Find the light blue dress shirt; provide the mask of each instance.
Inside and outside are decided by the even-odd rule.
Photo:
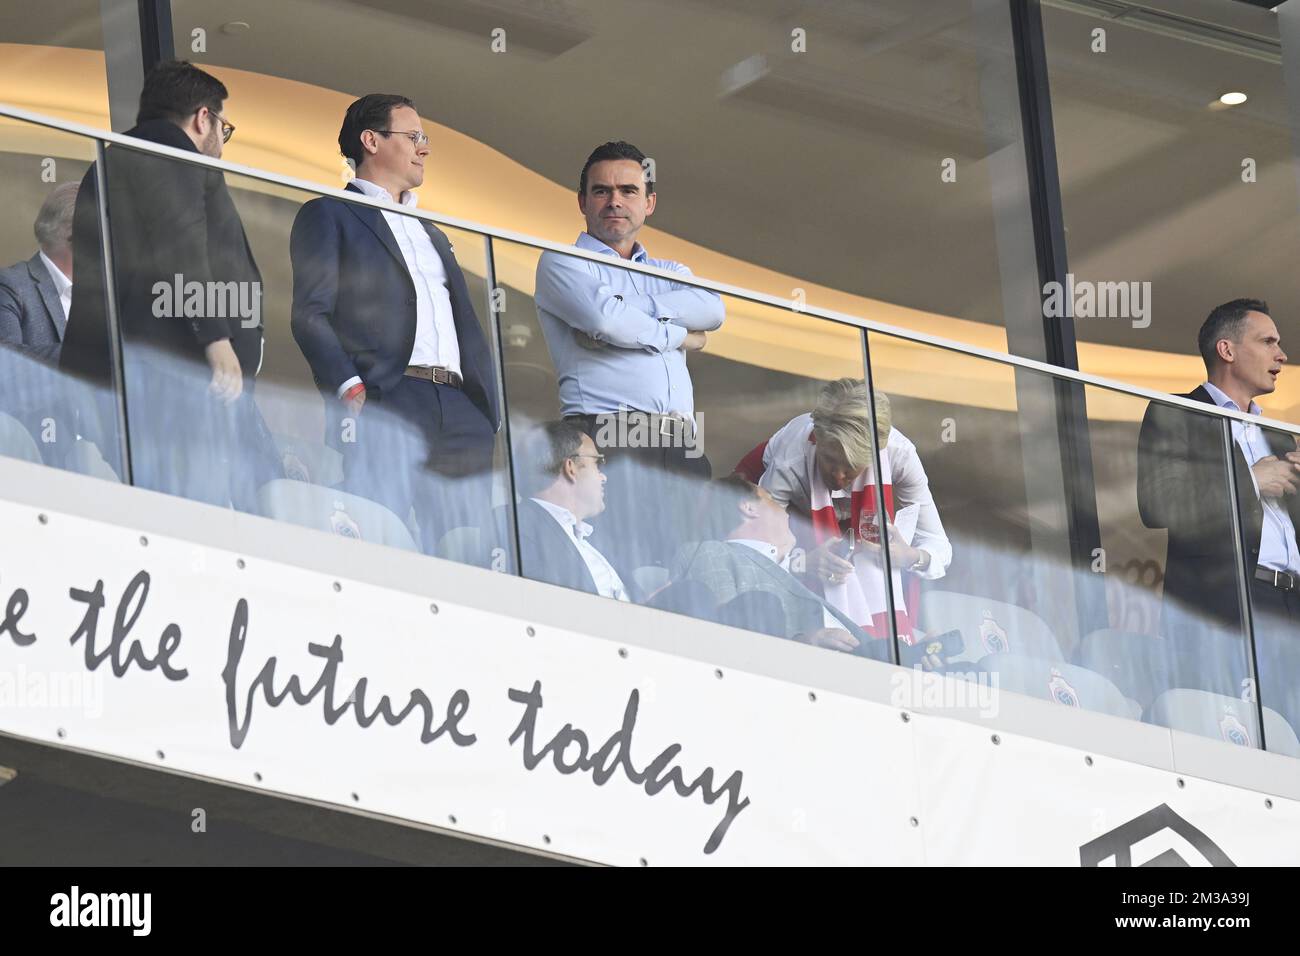
[[[596,415],[620,411],[620,407],[658,413],[672,412],[693,419],[693,389],[682,344],[689,331],[713,331],[721,326],[724,316],[723,300],[714,293],[675,282],[549,251],[542,254],[537,268],[535,298],[539,319],[559,380],[559,394],[563,415]],[[690,276],[690,270],[679,262],[649,258],[639,242],[630,260]],[[617,251],[583,231],[575,243],[578,248],[618,257]]]
[[[1300,555],[1294,525],[1289,514],[1278,499],[1260,496],[1264,514],[1260,545],[1259,565],[1268,569],[1300,574]],[[1274,454],[1259,425],[1232,420],[1231,426],[1234,439],[1251,468],[1260,460]],[[1207,382],[1203,386],[1220,408],[1242,411],[1234,400],[1216,386]],[[1248,414],[1259,415],[1263,411],[1252,401]],[[1257,482],[1254,489],[1259,496]]]

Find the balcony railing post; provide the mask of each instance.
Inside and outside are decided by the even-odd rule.
[[[493,352],[496,364],[498,405],[505,441],[505,465],[509,501],[507,511],[510,528],[509,534],[514,548],[511,564],[517,574],[523,575],[517,516],[518,504],[512,442],[508,409],[504,355],[504,342],[500,325],[500,314],[497,310],[496,279],[493,236],[484,234],[486,297]]]
[[[1257,722],[1257,730],[1260,749],[1267,749],[1264,724],[1264,703],[1258,675],[1258,661],[1253,622],[1253,613],[1249,583],[1253,575],[1254,567],[1246,568],[1246,555],[1243,545],[1239,491],[1235,468],[1235,444],[1230,420],[1221,420],[1221,431],[1229,497],[1230,525],[1238,569],[1237,580],[1241,624],[1246,645],[1249,687],[1253,688]]]
[[[96,140],[95,180],[96,184],[104,276],[105,311],[108,329],[111,374],[115,404],[121,476],[125,483],[134,484],[128,425],[128,412],[125,394],[126,383],[124,365],[124,353],[120,332],[115,268],[111,232],[104,141]]]
[[[869,333],[865,329],[861,333],[864,379],[868,393],[868,403],[869,433],[872,437],[874,479],[876,495],[876,506],[882,541],[881,554],[882,559],[890,640],[890,663],[897,665],[900,661],[900,649],[898,645],[897,619],[894,598],[892,572],[892,558],[889,532],[890,524],[884,493],[882,467],[882,450],[877,427],[875,404],[875,392],[870,355]]]

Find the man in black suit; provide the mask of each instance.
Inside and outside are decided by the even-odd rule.
[[[1244,586],[1251,598],[1263,702],[1295,717],[1300,713],[1285,703],[1291,692],[1283,678],[1274,663],[1300,636],[1300,556],[1295,528],[1300,527],[1300,452],[1292,435],[1233,420],[1232,465],[1238,497],[1243,569],[1231,531],[1233,517],[1221,419],[1151,402],[1142,423],[1138,454],[1138,499],[1142,519],[1149,528],[1168,528],[1168,552],[1161,626],[1167,639],[1186,638],[1180,667],[1199,670],[1199,684],[1180,677],[1177,686],[1198,686],[1239,696],[1245,661],[1239,593]],[[1209,380],[1183,397],[1230,410],[1261,414],[1255,397],[1273,392],[1287,358],[1266,302],[1239,298],[1213,309],[1197,337]],[[1222,657],[1231,655],[1232,688],[1222,676],[1229,668]]]
[[[217,504],[255,510],[257,485],[278,475],[277,457],[251,391],[262,359],[261,278],[222,172],[118,146],[109,146],[105,156],[112,248],[135,481],[140,485]],[[159,63],[144,80],[136,126],[125,135],[216,159],[235,128],[222,115],[228,92],[219,80],[185,61]],[[107,390],[117,385],[111,358],[95,172],[93,165],[82,182],[74,216],[73,242],[77,276],[60,363],[61,367]]]
[[[490,464],[500,419],[493,362],[460,268],[446,234],[427,221],[399,213],[399,205],[414,209],[430,146],[412,102],[404,96],[370,93],[349,106],[338,137],[340,150],[357,172],[347,191],[391,203],[392,211],[323,197],[304,204],[295,221],[290,242],[295,286],[291,329],[327,402],[327,443],[342,450],[347,490],[382,503],[405,521],[413,508],[426,552],[435,553],[440,537],[453,528],[490,526]],[[485,535],[476,560],[486,564],[488,549]]]
[[[518,530],[523,576],[624,601],[630,600],[629,589],[611,563],[587,539],[593,530],[587,521],[604,511],[606,477],[602,470],[605,460],[590,437],[577,426],[564,420],[540,425],[527,435],[522,445],[520,482],[527,496],[518,507]]]

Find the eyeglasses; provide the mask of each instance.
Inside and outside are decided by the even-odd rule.
[[[417,147],[427,146],[430,141],[428,135],[421,131],[372,130],[380,135],[399,135],[406,136]]]
[[[602,467],[606,464],[607,458],[602,454],[589,455],[585,454],[575,454],[568,457],[572,459],[581,458],[590,458],[595,460],[597,464],[597,467]]]
[[[228,143],[234,134],[236,127],[219,114],[209,109],[209,113],[221,124],[223,144]]]

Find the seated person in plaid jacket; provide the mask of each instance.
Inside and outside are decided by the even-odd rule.
[[[786,567],[795,541],[784,506],[776,502],[768,492],[737,474],[712,483],[709,504],[709,527],[715,538],[685,545],[677,552],[671,567],[671,587],[705,588],[716,608],[715,620],[732,625],[843,652],[871,653],[886,643],[872,640],[846,616],[800,582]]]

